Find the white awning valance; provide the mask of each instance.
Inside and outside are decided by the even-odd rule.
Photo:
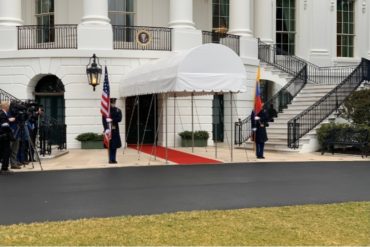
[[[120,83],[120,96],[125,97],[148,94],[171,93],[215,93],[232,92],[234,93],[246,91],[246,72],[243,64],[239,56],[233,51],[225,46],[217,44],[205,44],[185,52],[175,53],[167,57],[146,64],[135,69],[127,74]]]

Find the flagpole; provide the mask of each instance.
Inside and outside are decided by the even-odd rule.
[[[256,79],[255,94],[253,107],[254,115],[251,116],[254,117],[260,112],[257,112],[257,103],[258,103],[258,107],[260,107],[260,103],[261,102],[257,102],[258,100],[260,101],[260,97],[259,99],[256,98],[261,96],[256,94],[260,94],[260,90],[259,86],[260,80],[260,66],[258,66],[257,71]],[[252,135],[254,135],[253,146],[253,151],[257,150],[256,149],[256,142],[255,140],[256,136],[256,132],[255,134],[252,128]],[[253,119],[251,119],[251,121],[256,121]]]
[[[112,125],[111,120],[109,123],[106,119],[110,118],[110,92],[108,75],[107,66],[105,65],[104,83],[103,88],[101,103],[101,109],[102,117],[104,121],[104,140],[103,142],[106,146],[109,159],[110,161],[110,149],[109,151],[111,138]]]

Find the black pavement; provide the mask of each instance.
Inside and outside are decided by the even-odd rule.
[[[0,176],[0,224],[24,223],[73,219],[93,217],[102,217],[126,215],[137,215],[194,210],[233,209],[253,207],[324,203],[355,201],[370,201],[370,161],[363,162],[319,162],[224,164],[218,165],[166,166],[73,170],[17,173],[9,176]]]

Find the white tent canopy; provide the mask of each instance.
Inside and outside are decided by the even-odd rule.
[[[233,51],[225,46],[217,44],[206,44],[194,48],[185,52],[175,53],[167,57],[143,65],[133,70],[124,77],[120,84],[120,96],[125,97],[148,94],[171,93],[237,93],[246,91],[246,72],[243,64],[239,56]]]

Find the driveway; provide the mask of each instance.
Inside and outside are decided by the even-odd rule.
[[[253,207],[329,203],[353,201],[370,201],[370,161],[362,162],[313,162],[271,163],[265,162],[238,164],[176,166],[135,167],[35,172],[18,173],[11,176],[0,176],[0,224],[24,223],[98,217],[156,214],[170,212],[196,210],[233,209]]]

